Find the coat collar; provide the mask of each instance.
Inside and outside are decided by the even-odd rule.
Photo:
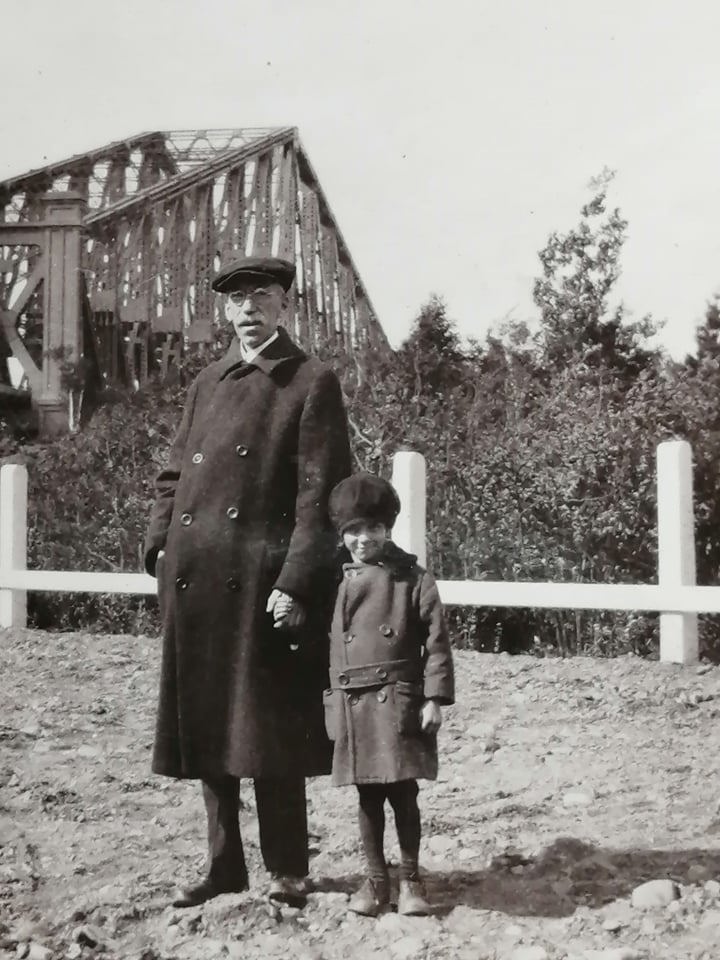
[[[277,339],[269,345],[248,364],[242,359],[239,342],[236,338],[232,343],[225,356],[219,362],[219,371],[218,380],[222,380],[234,371],[242,369],[249,371],[256,367],[269,377],[277,367],[285,363],[292,361],[298,362],[307,356],[301,348],[295,344],[283,328],[279,326]]]
[[[356,563],[351,561],[342,565],[343,571],[361,569],[365,567],[377,566],[386,568],[392,573],[403,574],[413,568],[417,562],[417,556],[404,551],[389,539],[385,544],[382,554],[378,560],[370,564]]]

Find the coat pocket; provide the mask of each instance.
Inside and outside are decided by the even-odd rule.
[[[326,731],[328,738],[333,742],[337,736],[339,701],[342,692],[328,688],[323,691],[324,718]]]
[[[395,693],[396,715],[397,728],[399,733],[408,736],[419,735],[421,731],[421,710],[423,702],[423,689],[422,684],[403,681],[397,681],[394,685]]]

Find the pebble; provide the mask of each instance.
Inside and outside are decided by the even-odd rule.
[[[583,960],[641,960],[642,954],[632,948],[620,946],[616,947],[598,950],[586,950],[583,954]]]
[[[25,956],[26,960],[49,960],[53,955],[53,951],[43,945],[33,942],[29,944],[29,948]]]
[[[657,932],[657,924],[651,917],[647,916],[642,919],[640,927],[641,933],[646,936],[654,936]]]
[[[447,916],[442,924],[448,932],[453,933],[461,937],[469,937],[475,934],[483,933],[486,923],[483,913],[468,906],[461,905],[455,907]]]
[[[638,909],[652,909],[666,906],[678,897],[679,893],[676,885],[671,879],[657,879],[641,884],[632,891],[631,900],[632,906]]]
[[[512,960],[548,960],[548,953],[542,946],[523,946],[515,949],[510,956]]]
[[[479,722],[472,725],[466,732],[465,736],[468,740],[475,741],[480,741],[484,744],[496,744],[497,734],[496,725],[485,722]],[[472,743],[472,753],[477,751],[479,747],[478,743]],[[484,747],[479,748],[484,750]]]
[[[425,945],[424,941],[419,938],[411,936],[406,936],[390,944],[390,950],[393,956],[401,960],[408,960],[412,957],[418,957],[423,953]]]
[[[696,863],[690,865],[687,871],[687,878],[689,883],[696,883],[703,882],[709,878],[710,871],[708,869],[704,864]]]
[[[72,940],[82,946],[95,947],[101,942],[101,936],[99,932],[89,925],[85,925],[77,928],[73,931]]]
[[[101,750],[98,748],[88,744],[79,746],[76,752],[79,757],[87,758],[89,759],[98,758],[101,754]]]
[[[457,858],[459,862],[465,862],[479,858],[483,855],[481,851],[472,847],[463,847],[458,851]]]
[[[585,806],[589,805],[594,801],[595,797],[593,791],[571,791],[563,795],[562,801],[564,806]]]
[[[458,844],[457,839],[448,836],[438,835],[429,838],[426,845],[429,851],[435,854],[442,854],[447,853],[456,848]]]
[[[713,880],[708,880],[704,885],[704,890],[707,895],[715,899],[720,899],[720,882]]]
[[[710,910],[705,913],[701,921],[701,925],[705,927],[717,927],[720,931],[720,910]]]

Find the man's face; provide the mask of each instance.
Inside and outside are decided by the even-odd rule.
[[[276,283],[268,283],[261,287],[254,283],[228,294],[225,306],[226,319],[232,324],[235,334],[245,347],[252,349],[260,345],[276,331],[280,319],[287,306],[287,297],[281,285]]]

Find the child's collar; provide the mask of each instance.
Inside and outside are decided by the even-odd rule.
[[[361,561],[351,561],[343,564],[343,570],[354,569],[359,569],[376,566],[399,570],[406,570],[411,568],[417,564],[417,556],[404,551],[391,540],[387,540],[383,546],[382,552],[377,559],[369,562]]]

